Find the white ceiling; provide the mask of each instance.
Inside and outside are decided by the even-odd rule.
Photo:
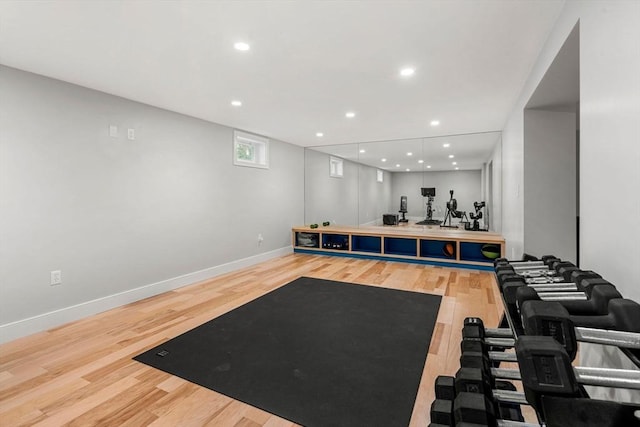
[[[7,65],[302,146],[400,139],[501,130],[564,2],[555,0],[401,1],[101,1],[4,1],[0,1],[0,63]],[[411,65],[417,70],[412,78],[400,78],[399,68]],[[238,52],[232,44],[240,39],[251,44],[249,52]],[[356,111],[356,117],[348,120],[344,115],[347,110]],[[240,108],[229,105],[234,98],[244,102]],[[440,119],[441,126],[430,127],[431,119]],[[324,138],[315,137],[316,132],[324,132]]]

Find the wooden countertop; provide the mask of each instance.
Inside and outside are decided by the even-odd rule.
[[[491,232],[469,231],[462,229],[442,228],[438,226],[432,226],[416,225],[415,223],[409,222],[410,223],[393,226],[364,226],[360,227],[333,225],[327,226],[321,226],[313,229],[308,226],[299,226],[291,228],[294,231],[332,233],[339,233],[363,235],[395,236],[420,238],[439,239],[445,239],[499,243],[504,243],[506,239],[500,234]]]

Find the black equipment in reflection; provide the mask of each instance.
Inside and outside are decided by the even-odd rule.
[[[432,206],[434,198],[436,195],[436,188],[421,188],[421,193],[422,197],[427,197],[427,210],[426,219],[415,224],[419,225],[440,225],[441,221],[432,219],[433,211],[433,206]]]
[[[454,190],[450,190],[450,199],[446,205],[447,209],[444,220],[441,227],[454,228],[458,228],[458,225],[451,225],[451,218],[459,218],[461,223],[469,222],[465,211],[457,211],[457,200],[453,198]],[[448,224],[446,223],[448,219]]]
[[[398,220],[398,222],[403,223],[408,221],[405,217],[406,212],[407,214],[407,196],[401,196],[400,208],[399,212],[402,214],[402,218]]]
[[[480,202],[474,202],[475,214],[470,212],[469,217],[474,221],[472,225],[468,223],[465,224],[465,230],[474,231],[488,231],[488,227],[480,227],[479,220],[483,218],[482,210],[486,205],[485,201]]]

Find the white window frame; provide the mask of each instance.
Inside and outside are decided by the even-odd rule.
[[[378,169],[376,170],[377,174],[377,182],[382,183],[383,181],[384,174],[382,170]]]
[[[269,169],[269,139],[256,135],[236,130],[234,130],[233,137],[233,161],[234,165],[239,166]],[[238,158],[238,150],[241,145],[250,146],[253,150],[253,155],[251,159]]]
[[[344,175],[344,168],[343,159],[336,157],[330,156],[330,160],[329,164],[330,168],[330,175],[331,177],[342,178]]]

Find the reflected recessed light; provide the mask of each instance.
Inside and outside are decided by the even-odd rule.
[[[408,168],[406,168],[406,171],[408,172],[411,170]]]
[[[447,157],[452,158],[454,158],[454,156],[455,155],[451,154]]]
[[[422,164],[423,162],[424,164],[424,160],[418,160],[418,163]]]
[[[427,165],[427,168],[431,168],[431,165]]]
[[[397,164],[394,166],[399,167],[400,167],[400,164]]]
[[[407,156],[411,156],[414,154],[411,152],[407,152]]]
[[[231,100],[231,105],[237,107],[238,107],[242,106],[242,102],[238,100],[233,100],[232,102]]]
[[[244,42],[237,42],[233,45],[236,50],[243,51],[248,51],[250,48],[249,44]]]
[[[457,165],[457,162],[453,161],[455,162],[452,162],[452,165]]]
[[[401,76],[406,77],[412,76],[415,72],[415,69],[410,67],[406,67],[406,68],[401,69],[400,74]]]
[[[446,143],[442,145],[444,146],[442,147],[446,148],[450,147],[450,144],[448,143]]]
[[[318,137],[322,137],[325,135],[321,132],[317,132],[316,135]]]
[[[367,151],[364,149],[360,149],[359,151],[360,153],[364,153]]]
[[[459,170],[459,167],[456,167],[455,170]]]
[[[438,120],[432,120],[430,123],[431,126],[438,126],[440,123],[440,121]]]
[[[382,158],[381,160],[382,162],[386,162],[388,160],[386,158]]]
[[[355,117],[355,112],[346,112],[345,115],[347,118],[351,118]]]

